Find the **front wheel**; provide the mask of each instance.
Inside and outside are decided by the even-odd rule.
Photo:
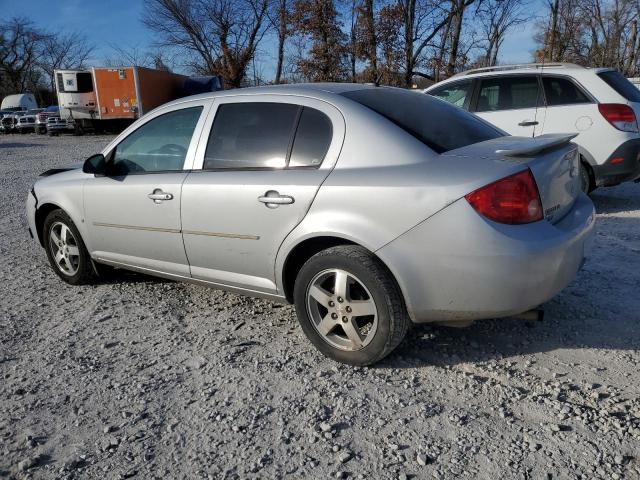
[[[302,267],[297,277],[294,289],[294,298],[298,319],[306,336],[324,355],[340,362],[355,365],[368,365],[382,359],[400,344],[408,329],[410,322],[399,288],[385,266],[372,254],[361,246],[348,245],[329,248],[311,257]]]
[[[95,276],[90,256],[80,235],[74,223],[63,210],[54,210],[46,217],[43,228],[44,244],[49,262],[57,275],[66,282],[73,285],[79,285],[91,283]]]

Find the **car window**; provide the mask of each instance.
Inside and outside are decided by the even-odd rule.
[[[377,87],[350,91],[340,94],[367,107],[393,123],[422,142],[437,153],[441,153],[463,147],[472,144],[504,136],[504,133],[474,115],[452,105],[438,100],[429,95],[396,88]]]
[[[124,175],[132,173],[138,173],[182,170],[188,148],[196,125],[202,111],[202,107],[194,107],[174,111],[158,116],[143,125],[128,136],[116,147],[111,162],[109,175]]]
[[[536,76],[529,76],[511,77],[503,76],[505,77],[491,78],[481,80],[480,89],[477,104],[475,111],[480,112],[506,110],[513,109],[534,108],[537,106],[539,97],[539,88],[538,81]]]
[[[598,76],[608,84],[612,88],[626,99],[633,102],[640,102],[640,91],[618,71],[605,71],[598,73]]]
[[[246,103],[223,104],[218,107],[207,146],[203,169],[277,168],[285,168],[290,141],[294,131],[300,107],[292,104],[263,102],[250,102]]]
[[[304,107],[299,120],[288,166],[291,167],[318,167],[322,162],[330,145],[332,138],[332,125],[330,120],[324,113],[312,108]]]
[[[549,106],[566,105],[587,103],[591,103],[588,97],[569,79],[558,77],[545,77],[542,78],[547,104]]]
[[[466,99],[470,95],[472,84],[472,80],[465,80],[465,81],[448,84],[428,92],[429,94],[446,101],[459,107],[464,107]]]

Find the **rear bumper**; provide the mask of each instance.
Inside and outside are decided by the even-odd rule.
[[[459,200],[376,252],[391,270],[400,285],[411,319],[417,323],[439,321],[461,321],[503,317],[517,314],[535,307],[549,300],[570,283],[583,264],[594,236],[595,210],[589,198],[582,194],[567,215],[556,224],[541,221],[526,225],[502,225],[484,219],[473,210],[464,199]]]
[[[593,166],[596,184],[598,186],[613,186],[628,181],[632,181],[640,177],[640,139],[633,139],[627,141],[621,145],[612,153],[604,164]],[[616,160],[616,164],[611,162]]]

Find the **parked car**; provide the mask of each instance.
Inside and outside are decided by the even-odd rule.
[[[474,113],[512,135],[533,137],[548,133],[576,133],[574,140],[580,150],[582,189],[586,192],[600,186],[610,186],[640,178],[640,136],[637,119],[640,114],[640,92],[616,70],[608,68],[590,69],[570,64],[529,64],[483,68],[464,72],[428,88],[426,92]]]
[[[0,124],[3,133],[13,133],[17,131],[18,119],[27,113],[24,111],[15,111],[11,113],[4,116],[0,122]]]
[[[18,117],[17,122],[15,125],[15,130],[19,133],[23,134],[31,132],[35,132],[36,117],[33,115],[25,115]]]
[[[60,118],[58,115],[54,115],[48,117],[46,121],[46,130],[49,135],[54,136],[61,134],[59,133],[70,132],[68,133],[74,132],[74,126],[73,121]]]
[[[42,134],[47,133],[47,119],[52,116],[59,116],[59,106],[50,106],[45,109],[37,114],[36,119],[36,132]]]
[[[477,117],[427,95],[394,88],[344,84],[313,84],[254,88],[194,96],[163,105],[136,121],[101,152],[79,165],[46,171],[28,195],[27,214],[30,231],[45,249],[53,270],[66,282],[76,285],[91,282],[103,264],[295,304],[301,328],[321,353],[345,363],[363,365],[379,360],[399,345],[411,322],[462,322],[515,315],[546,302],[574,279],[593,239],[594,206],[580,190],[578,152],[569,135],[549,135],[534,139],[511,137]]]

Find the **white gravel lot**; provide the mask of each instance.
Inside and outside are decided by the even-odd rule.
[[[372,368],[353,368],[333,363],[316,352],[304,338],[291,307],[194,286],[122,272],[88,288],[63,284],[48,266],[43,249],[29,239],[23,206],[27,193],[40,171],[81,160],[103,147],[110,137],[0,135],[0,478],[289,478],[420,479],[424,478],[535,479],[638,479],[640,470],[640,183],[599,190],[592,195],[598,212],[597,237],[591,258],[572,285],[546,305],[545,321],[532,323],[515,320],[484,321],[462,330],[439,327],[416,327],[392,356]]]

